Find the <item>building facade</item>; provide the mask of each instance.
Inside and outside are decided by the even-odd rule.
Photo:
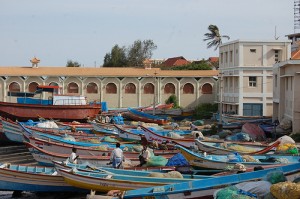
[[[17,100],[7,95],[8,91],[17,92],[34,92],[37,85],[57,85],[61,87],[60,94],[83,95],[87,97],[88,101],[103,101],[107,102],[109,108],[151,106],[154,102],[164,104],[167,99],[172,95],[176,95],[180,106],[187,110],[192,109],[202,103],[211,103],[216,101],[218,71],[214,70],[181,71],[163,70],[156,68],[93,68],[71,67],[40,67],[0,67],[0,100],[16,102]],[[44,94],[43,98],[45,99],[50,96]]]
[[[219,68],[221,76],[220,90],[222,93],[222,108],[224,112],[245,116],[271,116],[273,112],[273,65],[284,60],[290,59],[291,55],[291,42],[287,40],[285,41],[276,40],[272,41],[258,41],[236,40],[221,45],[219,49]]]

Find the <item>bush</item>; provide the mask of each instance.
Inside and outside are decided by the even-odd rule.
[[[218,109],[218,104],[204,103],[200,105],[195,108],[195,118],[198,119],[210,119],[215,111],[216,113]]]
[[[180,108],[177,97],[176,98],[176,94],[175,96],[174,94],[170,96],[165,102],[166,104],[170,104],[173,103],[173,108]]]

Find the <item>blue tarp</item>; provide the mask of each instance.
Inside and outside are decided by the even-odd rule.
[[[189,164],[187,160],[185,158],[181,153],[177,153],[177,154],[173,156],[173,157],[169,159],[166,165],[167,166],[189,166]]]

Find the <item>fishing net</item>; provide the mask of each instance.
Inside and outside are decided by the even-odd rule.
[[[275,184],[271,186],[270,190],[273,196],[277,197],[275,198],[286,199],[293,199],[300,198],[300,183],[286,182],[282,182]]]
[[[163,178],[183,178],[182,174],[180,172],[176,171],[171,171],[167,173],[158,173],[154,172],[149,174],[148,177]]]
[[[117,140],[116,139],[109,136],[106,136],[102,138],[102,141],[105,142],[117,142]]]
[[[283,182],[287,181],[286,177],[285,177],[283,172],[281,171],[271,171],[273,172],[269,172],[264,178],[264,180],[268,181],[272,184],[277,184],[275,183]]]
[[[237,189],[235,186],[230,186],[228,187],[220,190],[216,193],[216,197],[214,198],[221,199],[253,199],[257,198],[256,195]]]
[[[276,149],[276,153],[283,154],[298,154],[298,150],[297,146],[293,143],[283,143],[285,144],[280,144]]]
[[[199,126],[203,126],[204,125],[204,121],[202,120],[197,120],[193,122],[194,125]]]
[[[184,137],[176,133],[171,131],[172,132],[168,132],[167,136],[175,139],[183,139]]]
[[[166,165],[167,166],[189,166],[189,164],[187,160],[185,158],[181,153],[179,153],[175,154],[172,158],[171,157],[168,161]]]
[[[232,144],[228,144],[227,147],[229,149],[240,152],[245,153],[251,153],[256,151],[258,151],[253,148],[247,147],[240,145]]]
[[[245,162],[260,162],[258,160],[253,157],[249,155],[243,155],[242,157]]]
[[[243,162],[243,158],[242,157],[239,153],[235,152],[233,153],[232,153],[228,155],[227,156],[228,162]]]
[[[146,166],[150,167],[148,166],[165,166],[167,164],[168,160],[162,156],[153,156],[147,161]]]
[[[65,134],[63,138],[63,140],[72,141],[76,141],[76,140],[73,136]]]
[[[108,151],[108,145],[100,145],[102,146],[97,146],[93,148],[99,150],[104,151]]]

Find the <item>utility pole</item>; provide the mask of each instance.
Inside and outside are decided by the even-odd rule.
[[[157,82],[156,75],[158,74],[155,70],[154,75],[154,90],[153,105],[153,115],[155,115],[156,100],[156,94],[157,86]]]
[[[219,106],[219,117],[218,132],[221,132],[223,129],[223,121],[222,117],[223,111],[223,74],[222,72],[218,74],[220,75],[219,79],[220,83],[219,81],[219,93],[220,97]]]

